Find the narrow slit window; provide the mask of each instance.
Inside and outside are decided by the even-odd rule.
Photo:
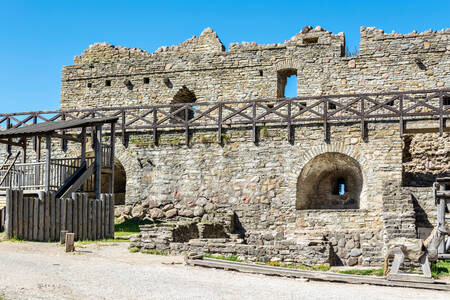
[[[149,84],[150,82],[149,78],[147,77],[146,76],[143,80],[144,85],[145,84]]]
[[[328,105],[328,109],[332,110],[336,109],[336,104],[334,103],[329,102]]]
[[[87,87],[90,88],[92,88],[92,83],[88,82],[90,83],[87,83]]]
[[[343,195],[347,192],[346,183],[344,178],[338,178],[336,181],[333,191],[334,196],[335,195],[339,195],[341,196]]]
[[[111,85],[111,80],[106,80],[105,82],[105,86],[110,87]]]
[[[443,99],[443,105],[447,105],[446,106],[450,105],[450,97],[448,96],[444,96]]]

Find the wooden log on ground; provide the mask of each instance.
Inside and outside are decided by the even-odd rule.
[[[65,246],[66,244],[66,252],[73,252],[75,250],[74,245],[74,240],[75,234],[73,233],[66,233]]]
[[[65,244],[66,238],[66,234],[68,233],[67,230],[62,230],[60,233],[60,244]]]

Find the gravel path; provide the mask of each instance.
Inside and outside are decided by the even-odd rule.
[[[184,258],[176,256],[156,256],[128,252],[126,243],[110,245],[91,244],[79,249],[74,254],[66,254],[60,245],[45,243],[22,243],[0,242],[0,298],[9,299],[259,299],[379,299],[435,299],[450,299],[450,294],[445,292],[411,289],[342,284],[321,282],[306,282],[292,279],[240,273],[220,270],[188,267],[182,264]]]

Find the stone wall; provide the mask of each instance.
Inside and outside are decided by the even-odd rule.
[[[378,265],[382,262],[384,248],[391,237],[398,235],[412,236],[434,208],[429,199],[431,182],[425,178],[448,173],[448,135],[421,134],[401,139],[397,122],[379,121],[367,123],[368,140],[362,141],[359,124],[351,123],[329,124],[329,141],[323,141],[322,124],[305,124],[293,128],[294,142],[288,143],[284,126],[262,126],[258,128],[258,143],[252,143],[251,128],[237,126],[224,129],[224,146],[217,144],[215,130],[191,129],[191,145],[184,145],[183,131],[161,131],[159,146],[155,146],[149,132],[132,132],[126,148],[118,140],[116,155],[126,173],[126,206],[117,216],[144,218],[193,224],[213,224],[227,228],[228,237],[207,238],[188,234],[190,240],[181,242],[173,237],[174,230],[167,226],[158,233],[154,227],[144,227],[140,236],[133,240],[134,245],[142,249],[233,253],[254,260],[276,259],[310,264],[317,263]],[[323,95],[365,92],[392,91],[446,87],[450,86],[449,31],[402,34],[384,34],[382,30],[361,27],[360,55],[352,57],[345,57],[345,38],[342,33],[334,34],[319,27],[307,28],[284,43],[261,45],[254,43],[231,44],[226,51],[215,32],[210,29],[176,46],[162,47],[154,53],[114,46],[104,43],[92,45],[74,60],[74,65],[63,67],[61,109],[147,104],[163,104],[178,101],[180,93],[198,102],[280,97],[286,75],[298,74],[298,95]],[[358,186],[358,206],[322,206],[318,209],[299,209],[298,202],[299,176],[306,164],[324,153],[338,153],[355,162],[361,173],[352,186]],[[230,215],[234,216],[233,222],[224,220]]]

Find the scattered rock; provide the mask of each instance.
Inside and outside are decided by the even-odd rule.
[[[199,217],[203,216],[204,212],[204,209],[202,207],[196,206],[194,209],[194,213],[193,211],[194,216],[199,216]]]
[[[188,209],[182,209],[177,213],[181,216],[187,217],[191,217],[195,215],[194,214],[192,210]]]
[[[357,257],[361,255],[362,255],[362,251],[359,249],[352,249],[350,253],[350,256],[353,257]]]
[[[349,266],[353,266],[357,264],[358,262],[358,258],[356,257],[350,257],[349,259],[348,257],[347,264]]]
[[[135,218],[142,219],[145,215],[145,211],[142,205],[135,205],[137,206],[133,207],[131,214],[132,217]]]
[[[150,210],[150,217],[153,219],[160,219],[164,217],[165,217],[165,215],[163,211],[164,210],[162,210],[158,208],[154,208]]]
[[[174,205],[170,203],[170,204],[165,205],[162,209],[165,213],[166,212],[173,209],[174,207]]]

